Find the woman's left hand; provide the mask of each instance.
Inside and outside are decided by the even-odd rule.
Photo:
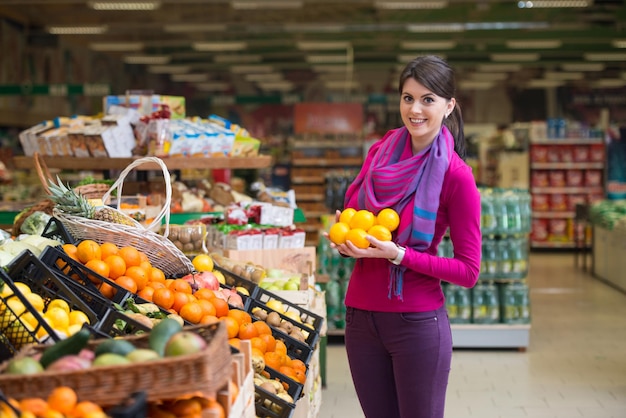
[[[358,248],[351,242],[347,240],[345,244],[337,245],[335,246],[341,254],[355,258],[379,258],[392,259],[396,257],[398,253],[398,248],[397,244],[391,241],[381,241],[370,235],[367,235],[367,239],[371,245],[367,248]]]

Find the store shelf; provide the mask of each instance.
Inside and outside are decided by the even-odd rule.
[[[530,192],[537,194],[575,194],[601,194],[605,191],[603,187],[532,187]]]
[[[529,346],[530,334],[530,324],[452,324],[451,327],[454,348],[515,348],[524,350]]]
[[[543,248],[547,249],[552,248],[556,249],[559,248],[567,249],[574,248],[576,243],[568,241],[566,242],[544,241],[531,241],[531,246],[534,248]]]
[[[531,145],[578,145],[599,144],[603,143],[604,139],[600,137],[596,138],[558,138],[560,139],[552,138],[539,138],[531,140]]]
[[[265,168],[270,166],[273,159],[269,156],[260,156],[256,157],[193,158],[162,158],[169,170],[190,169],[252,169]],[[97,170],[124,169],[139,157],[135,158],[110,158],[106,157],[96,158],[58,157],[44,157],[44,161],[48,167],[53,168],[73,170]],[[19,169],[33,169],[35,165],[32,157],[16,156],[14,160],[15,167]],[[157,164],[147,163],[135,168],[142,171],[161,170]]]
[[[576,215],[574,211],[534,211],[532,214],[533,219],[534,218],[558,219],[563,218],[572,218]]]
[[[343,167],[358,166],[362,163],[363,159],[360,157],[340,157],[336,158],[292,158],[292,166],[305,166],[328,167]]]
[[[576,169],[580,170],[589,169],[604,169],[604,163],[600,162],[539,162],[531,163],[531,169],[551,170],[554,169],[563,170]]]

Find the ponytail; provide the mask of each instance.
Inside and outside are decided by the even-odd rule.
[[[453,110],[448,117],[444,119],[443,123],[453,136],[455,145],[454,148],[455,152],[465,161],[467,148],[465,139],[464,134],[464,126],[461,109],[457,101]]]

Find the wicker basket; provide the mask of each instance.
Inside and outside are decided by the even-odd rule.
[[[136,167],[146,163],[156,163],[162,168],[165,184],[165,201],[161,210],[150,225],[145,227],[136,221],[133,226],[100,221],[63,213],[55,209],[53,213],[76,240],[91,239],[99,243],[112,242],[119,246],[132,246],[145,253],[153,265],[159,268],[169,277],[180,276],[191,272],[195,269],[189,258],[168,239],[170,218],[171,188],[170,176],[166,165],[161,159],[154,157],[145,157],[136,160],[123,170],[118,179],[102,197],[103,201],[107,201],[113,191],[117,189],[118,196],[122,195],[123,182],[130,171]],[[165,227],[162,235],[154,232],[161,223],[165,218]],[[119,198],[117,210],[121,213],[120,208],[121,202]]]
[[[189,327],[184,329],[200,334],[207,343],[206,349],[198,353],[124,365],[93,367],[85,370],[66,372],[44,372],[32,375],[18,375],[0,374],[0,388],[6,396],[20,400],[29,397],[45,397],[57,386],[69,386],[75,390],[79,399],[86,399],[104,406],[116,405],[128,398],[134,392],[145,391],[148,401],[173,399],[187,394],[199,392],[212,396],[226,385],[232,374],[231,353],[228,342],[225,324],[220,321],[214,324]],[[126,337],[138,348],[148,348],[149,334],[136,337]],[[40,346],[31,346],[19,353],[18,356],[32,355],[42,351],[46,347]],[[93,349],[99,341],[92,341],[89,346]],[[0,369],[7,367],[5,362]]]

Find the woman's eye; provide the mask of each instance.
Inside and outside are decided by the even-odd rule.
[[[425,99],[424,97],[424,102],[427,103],[433,103],[434,101],[435,100],[431,97],[426,97]]]
[[[402,99],[406,102],[409,103],[413,101],[412,97],[408,96],[406,96]]]

